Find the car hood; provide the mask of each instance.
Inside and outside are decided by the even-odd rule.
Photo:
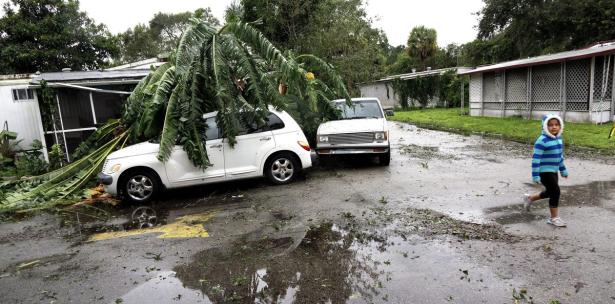
[[[110,154],[106,159],[114,159],[126,157],[142,155],[154,153],[158,153],[159,148],[159,144],[157,143],[144,142],[138,144],[132,145],[122,149],[116,151]]]
[[[368,132],[385,131],[387,128],[387,124],[386,120],[381,118],[377,119],[371,118],[369,119],[338,120],[337,120],[324,123],[320,125],[318,129],[317,134],[336,134],[347,133]]]

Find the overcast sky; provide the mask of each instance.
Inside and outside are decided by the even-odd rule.
[[[374,26],[384,30],[391,45],[405,45],[410,31],[414,26],[419,25],[435,28],[438,34],[438,45],[444,46],[450,43],[464,43],[474,39],[476,35],[477,16],[475,15],[483,6],[483,0],[368,0],[366,9],[370,17],[374,19]],[[200,7],[211,7],[213,14],[222,21],[225,9],[232,0],[158,0],[140,1],[128,0],[81,0],[81,9],[97,22],[106,24],[112,33],[117,34],[139,23],[146,23],[159,11],[170,13],[193,11]],[[1,3],[8,0],[0,0]]]

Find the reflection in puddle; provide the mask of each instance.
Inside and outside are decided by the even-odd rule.
[[[560,186],[561,190],[560,207],[596,207],[615,212],[615,201],[613,195],[615,188],[615,181],[600,181],[583,185],[573,186]],[[485,213],[489,215],[497,222],[504,225],[528,222],[545,219],[545,214],[531,213],[523,212],[521,198],[516,205],[511,205],[486,209]],[[533,202],[532,210],[543,209],[548,209],[548,199]]]
[[[499,275],[475,260],[482,257],[469,257],[447,241],[449,235],[459,235],[451,240],[458,245],[464,238],[481,239],[473,226],[456,225],[443,216],[420,211],[409,216],[395,215],[407,225],[390,223],[385,226],[369,227],[369,223],[356,220],[349,214],[341,224],[326,223],[307,229],[281,231],[276,235],[268,234],[264,239],[261,232],[253,232],[230,244],[206,249],[194,255],[189,263],[176,266],[170,271],[165,271],[121,297],[123,303],[159,302],[172,303],[417,303],[438,303],[442,300],[453,298],[464,303],[494,303],[510,294],[509,285],[516,282],[500,280]],[[424,220],[432,222],[430,226],[416,230]],[[493,233],[490,227],[486,227],[485,238]],[[505,242],[509,238],[496,238]],[[460,272],[464,278],[460,281]]]
[[[162,225],[150,228],[145,228],[129,230],[107,232],[94,234],[90,237],[88,241],[98,241],[110,239],[137,235],[158,233],[158,238],[182,238],[205,237],[209,237],[207,230],[203,227],[204,223],[211,219],[216,214],[213,212],[200,213],[202,214],[187,215],[177,218],[175,222],[166,225]]]
[[[358,294],[364,299],[370,299],[377,294],[378,278],[385,272],[355,248],[354,237],[349,233],[332,224],[325,224],[311,229],[306,233],[300,232],[293,236],[255,241],[241,242],[229,249],[215,248],[198,253],[190,264],[176,267],[177,277],[189,288],[200,290],[213,302],[219,303],[231,301],[249,302],[302,303],[330,302],[342,303],[354,294]]]

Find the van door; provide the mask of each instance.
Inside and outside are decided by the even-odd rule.
[[[188,157],[182,146],[175,146],[171,156],[165,164],[168,180],[175,186],[182,186],[220,181],[224,180],[226,176],[224,166],[224,147],[222,138],[214,116],[204,120],[207,126],[206,133],[204,137],[208,156],[211,165],[205,169],[195,167]]]

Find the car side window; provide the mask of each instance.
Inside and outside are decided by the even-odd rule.
[[[281,129],[285,126],[282,120],[275,114],[270,112],[265,119],[265,123],[259,126],[256,122],[244,122],[239,131],[237,135],[252,134]]]
[[[216,116],[205,119],[205,123],[207,127],[205,134],[205,140],[212,140],[221,138],[219,129],[216,122]]]
[[[269,113],[269,114],[266,120],[267,120],[267,125],[266,127],[268,131],[271,131],[281,129],[285,127],[284,123],[277,115],[273,113]]]

